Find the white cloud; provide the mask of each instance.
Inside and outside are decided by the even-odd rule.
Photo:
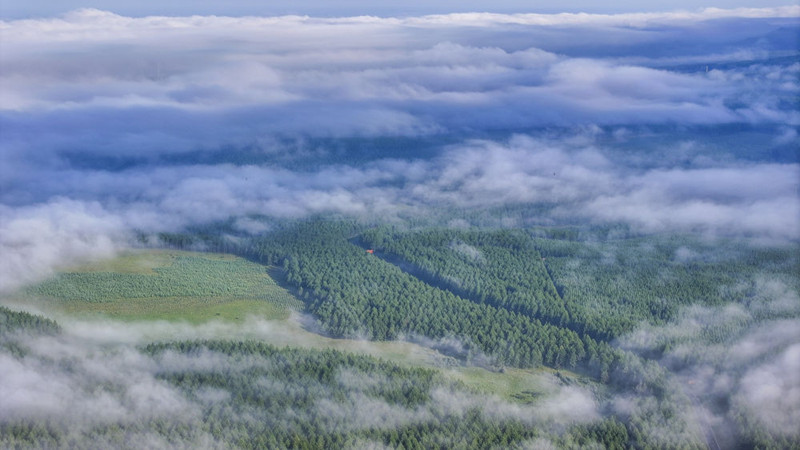
[[[581,48],[575,44],[563,54],[563,42],[585,39],[621,46],[615,33],[627,31],[632,24],[643,27],[668,23],[678,27],[717,18],[796,17],[800,10],[792,7],[743,10],[709,10],[693,13],[662,13],[607,15],[572,14],[544,15],[461,14],[404,18],[361,17],[329,19],[301,17],[154,17],[130,18],[95,10],[80,10],[60,18],[4,22],[3,109],[17,111],[67,110],[74,114],[88,114],[99,109],[163,108],[202,114],[259,106],[259,131],[341,134],[417,134],[452,126],[469,127],[488,119],[497,120],[503,110],[522,117],[535,123],[552,123],[548,116],[535,113],[533,106],[546,107],[556,122],[656,122],[666,120],[693,123],[786,120],[787,112],[756,103],[737,112],[723,104],[737,83],[764,91],[770,86],[706,74],[689,74],[567,56]],[[630,57],[651,57],[647,49],[674,39],[674,34],[653,30],[629,38],[641,39],[646,49],[630,49]],[[521,26],[545,38],[521,44],[515,34]],[[451,117],[453,109],[468,107],[466,122]],[[554,49],[541,50],[537,43]]]
[[[400,161],[382,160],[360,166],[332,165],[309,172],[262,166],[213,165],[133,168],[115,173],[103,171],[66,171],[41,169],[45,184],[29,179],[31,190],[40,189],[44,198],[68,191],[81,200],[62,199],[22,208],[5,207],[3,212],[4,280],[7,289],[51,272],[55,266],[113,254],[115,246],[124,245],[129,230],[170,231],[195,223],[204,223],[238,217],[253,230],[253,220],[243,218],[257,214],[281,218],[301,217],[319,213],[339,213],[354,216],[390,216],[447,207],[484,208],[510,204],[551,204],[555,209],[542,219],[586,219],[600,223],[625,222],[645,232],[672,230],[757,237],[777,241],[797,238],[800,228],[799,169],[796,164],[717,162],[712,167],[655,169],[634,171],[614,164],[607,151],[584,143],[517,136],[506,142],[472,141],[449,147],[441,156],[427,160]],[[9,199],[18,193],[8,190]]]
[[[88,203],[62,199],[58,199],[46,204],[14,209],[4,206],[0,210],[0,252],[3,256],[0,260],[0,292],[7,293],[23,285],[51,275],[56,268],[113,256],[119,245],[125,238],[125,228],[119,219],[105,210],[97,203]]]
[[[733,401],[741,405],[746,412],[754,416],[757,423],[772,433],[791,439],[800,439],[800,431],[796,428],[800,420],[800,343],[795,343],[773,358],[766,363],[748,370],[739,383],[739,389]]]
[[[795,141],[800,114],[784,103],[798,93],[798,64],[741,63],[771,55],[770,38],[781,55],[781,27],[800,16],[797,6],[781,8],[611,15],[463,14],[402,18],[216,17],[126,17],[96,10],[80,10],[58,18],[0,22],[3,38],[0,115],[0,196],[3,236],[2,288],[6,290],[51,271],[54,266],[98,255],[110,255],[129,229],[174,230],[191,223],[249,216],[295,217],[332,212],[354,215],[388,215],[446,207],[490,207],[509,203],[554,205],[552,220],[584,218],[600,222],[624,221],[646,231],[671,230],[717,232],[781,239],[798,237],[798,164],[770,162],[767,157],[743,162],[703,154],[703,148],[670,148],[662,155],[631,153],[630,165],[647,158],[648,170],[632,169],[603,146],[611,137],[619,144],[640,138],[642,124],[692,127],[704,124],[754,124],[780,128],[769,145],[786,146]],[[382,160],[379,141],[368,156],[348,161],[347,139],[372,137],[430,138],[424,150],[411,146],[401,160]],[[469,139],[499,130],[528,130],[545,125],[584,131],[552,138]],[[738,63],[708,71],[675,70],[674,64],[703,61],[705,56]],[[243,148],[255,153],[253,165],[213,162],[229,149],[230,157]],[[703,47],[693,50],[673,43],[707,34]],[[344,139],[319,145],[301,142],[319,136]],[[674,164],[683,153],[697,161],[691,168]],[[747,36],[731,43],[730,28],[747,29]],[[610,124],[629,131],[608,136],[601,126]],[[288,169],[287,160],[311,166]],[[285,144],[286,136],[298,137],[296,145]],[[451,145],[433,145],[439,135]]]
[[[145,418],[181,417],[188,422],[195,416],[194,408],[182,395],[155,377],[153,363],[132,348],[101,349],[91,342],[76,342],[73,338],[49,337],[45,338],[29,338],[26,347],[30,347],[31,353],[22,359],[0,353],[0,365],[3,369],[0,375],[0,395],[4,400],[4,407],[0,415],[0,420],[6,421],[22,419],[65,421],[70,426],[77,427],[116,423],[129,424]]]
[[[623,348],[639,352],[650,352],[667,347],[660,363],[671,371],[675,388],[689,396],[696,422],[710,439],[715,439],[723,447],[751,438],[754,430],[765,431],[773,438],[797,439],[796,419],[800,413],[800,379],[797,368],[800,362],[800,321],[796,316],[800,310],[800,299],[797,292],[778,279],[761,278],[756,281],[753,294],[748,294],[747,304],[730,304],[720,307],[695,306],[684,308],[675,322],[664,326],[643,326],[618,341]],[[621,400],[620,406],[632,406]]]

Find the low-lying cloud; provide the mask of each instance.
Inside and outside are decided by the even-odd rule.
[[[800,438],[795,424],[800,413],[800,378],[797,373],[800,332],[800,299],[797,293],[777,279],[758,280],[755,297],[746,305],[732,304],[722,307],[689,306],[675,323],[660,327],[646,326],[620,340],[621,347],[640,352],[664,351],[659,361],[673,376],[674,386],[688,396],[696,421],[710,440],[723,448],[742,441],[744,436],[751,439],[762,429],[772,436],[793,442]]]
[[[163,382],[155,379],[153,375],[155,367],[152,362],[132,348],[103,349],[95,343],[68,338],[26,338],[30,352],[20,359],[5,353],[0,354],[0,365],[2,369],[0,395],[3,399],[4,407],[0,417],[5,422],[21,419],[64,422],[71,426],[80,427],[94,424],[131,423],[142,419],[180,417],[190,420],[195,416],[191,403]]]
[[[297,340],[298,334],[272,323],[252,319],[243,326],[216,322],[200,325],[153,323],[86,322],[64,319],[64,332],[54,336],[38,336],[21,333],[0,335],[0,396],[3,400],[0,424],[47,423],[51,431],[71,442],[87,445],[86,437],[109,426],[123,428],[125,445],[155,448],[221,448],[225,445],[203,430],[201,423],[208,408],[221,409],[235,421],[268,420],[277,427],[292,427],[297,421],[318,420],[330,432],[384,430],[438,421],[443,417],[460,417],[470,411],[476,411],[490,421],[497,423],[513,421],[558,434],[571,424],[590,423],[600,419],[597,402],[590,390],[575,386],[565,386],[553,377],[541,376],[540,383],[546,392],[532,405],[514,404],[489,394],[480,394],[444,383],[435,383],[429,392],[423,392],[429,399],[416,406],[407,407],[384,399],[375,393],[401,388],[405,380],[343,367],[336,373],[333,382],[345,388],[345,396],[333,396],[322,382],[301,384],[269,376],[270,371],[279,369],[286,361],[255,353],[229,355],[201,347],[188,353],[168,349],[149,356],[138,347],[154,339],[241,338],[257,337],[261,341],[275,343]],[[271,416],[251,405],[232,407],[232,395],[225,386],[196,388],[172,384],[167,380],[174,374],[202,375],[259,373],[261,377],[251,380],[263,395],[313,394],[313,402],[308,409],[287,410],[282,416]],[[190,431],[179,436],[165,436],[145,425],[153,422],[163,423],[170,427],[186,425]],[[9,352],[4,344],[13,343],[22,353]],[[105,441],[90,444],[99,448]],[[109,438],[100,432],[100,440]]]
[[[120,245],[124,245],[126,229],[119,217],[108,212],[97,202],[83,202],[64,199],[57,199],[47,204],[13,208],[0,205],[0,246],[3,256],[0,262],[0,293],[8,293],[25,284],[38,281],[43,277],[53,274],[55,269],[66,264],[75,264],[113,256]]]
[[[641,232],[696,232],[709,235],[748,236],[775,242],[797,239],[800,221],[798,164],[742,161],[722,162],[712,166],[657,168],[637,171],[616,165],[608,151],[593,145],[569,145],[553,140],[518,136],[503,142],[480,140],[453,145],[432,159],[380,160],[357,167],[335,164],[309,172],[268,166],[226,164],[132,168],[112,174],[102,170],[72,171],[46,171],[50,183],[37,187],[35,178],[20,184],[20,188],[40,189],[44,198],[70,191],[77,199],[58,198],[30,206],[2,208],[3,288],[8,290],[51,273],[56,266],[96,257],[108,257],[135,231],[175,231],[192,224],[211,223],[239,216],[240,230],[265,231],[249,217],[298,218],[316,214],[335,213],[355,217],[400,217],[453,208],[478,210],[506,205],[547,205],[551,212],[530,217],[533,223],[588,221],[598,224],[624,223]]]
[[[755,419],[756,424],[772,433],[792,439],[800,439],[800,433],[797,429],[796,425],[800,419],[800,375],[800,343],[795,343],[790,346],[763,364],[748,370],[740,380],[740,387],[733,399],[733,403],[743,409],[749,415]],[[794,323],[795,328],[800,324]],[[796,335],[795,339],[800,340]]]

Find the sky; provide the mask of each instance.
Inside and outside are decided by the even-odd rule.
[[[385,17],[408,16],[462,12],[531,13],[587,12],[592,13],[655,12],[681,9],[694,11],[705,8],[777,7],[797,4],[786,0],[710,0],[701,2],[696,0],[646,1],[619,0],[614,2],[598,2],[589,0],[543,1],[498,0],[490,2],[480,0],[423,2],[417,1],[392,1],[372,2],[360,0],[347,0],[332,2],[316,0],[274,1],[266,2],[254,0],[234,0],[222,2],[207,0],[188,1],[176,0],[153,2],[138,2],[127,0],[70,0],[55,2],[44,0],[22,1],[0,3],[0,16],[4,19],[14,19],[52,16],[83,8],[101,9],[128,16],[143,16],[154,15],[175,16],[198,15],[247,16],[302,15],[329,17],[368,15]]]

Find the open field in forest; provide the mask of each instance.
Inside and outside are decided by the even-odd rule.
[[[108,317],[125,320],[163,320],[199,323],[214,319],[242,322],[248,315],[266,319],[286,319],[291,309],[302,310],[302,304],[272,279],[264,266],[236,257],[222,254],[148,250],[128,252],[115,259],[66,269],[55,277],[25,290],[25,295],[61,312],[74,315]]]

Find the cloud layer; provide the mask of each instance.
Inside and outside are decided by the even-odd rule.
[[[165,231],[235,216],[251,230],[261,229],[247,216],[298,217],[319,213],[395,217],[434,210],[491,208],[507,205],[546,205],[538,223],[627,223],[642,231],[678,230],[753,236],[773,240],[797,239],[799,226],[797,145],[800,116],[791,101],[800,91],[795,29],[800,17],[798,6],[775,8],[629,14],[456,14],[414,17],[125,17],[98,10],[79,10],[57,18],[1,22],[0,127],[0,193],[3,264],[0,275],[6,290],[73,259],[106,254],[132,230]]]
[[[541,15],[458,14],[398,19],[367,17],[321,19],[293,16],[267,18],[171,17],[128,18],[97,10],[79,10],[57,19],[2,22],[4,40],[3,111],[48,111],[52,119],[72,129],[111,110],[139,120],[126,123],[103,123],[122,130],[160,132],[195,143],[206,141],[208,131],[190,124],[209,120],[226,127],[213,132],[217,139],[229,139],[249,128],[250,139],[257,132],[352,134],[420,133],[444,127],[485,127],[487,118],[499,126],[564,123],[571,121],[599,123],[679,121],[685,123],[782,120],[797,125],[797,111],[781,110],[772,103],[780,96],[797,92],[796,69],[785,74],[733,71],[679,72],[619,62],[629,58],[658,63],[666,47],[706,35],[701,46],[677,50],[660,64],[703,61],[714,69],[717,62],[764,60],[796,50],[783,29],[796,24],[800,11],[796,6],[775,9],[707,10],[697,13],[595,15],[575,14]],[[745,89],[761,95],[759,103],[733,105]],[[756,43],[726,42],[725,33],[737,28],[739,39],[761,39]],[[595,54],[584,54],[589,41]],[[754,31],[740,30],[744,22]],[[463,112],[452,118],[453,108]]]

